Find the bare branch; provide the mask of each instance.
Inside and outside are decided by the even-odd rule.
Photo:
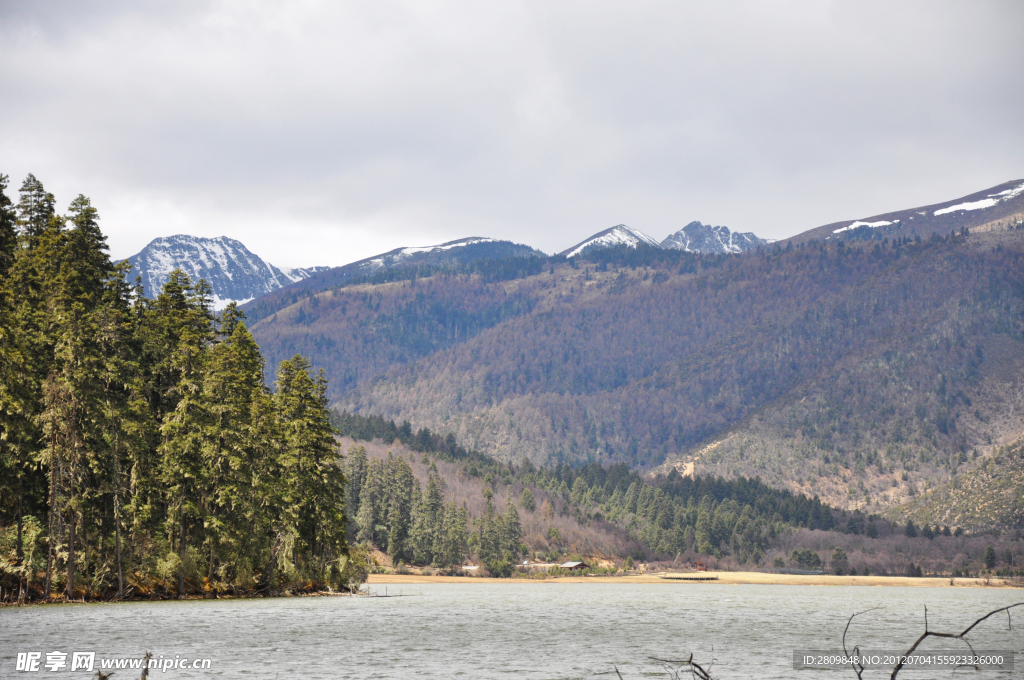
[[[879,609],[880,607],[876,606],[866,610],[852,614],[849,618],[843,633],[842,641],[844,653],[847,657],[851,656],[846,646],[846,636],[853,619],[857,616]],[[852,668],[856,674],[859,680],[862,679],[862,674],[865,669],[861,663],[860,665],[859,660],[855,663],[851,663]],[[854,654],[859,658],[859,646],[854,646]]]
[[[902,656],[906,657],[913,653],[926,638],[933,637],[961,640],[970,648],[973,656],[975,651],[970,641],[966,639],[966,635],[978,625],[989,618],[1001,612],[1007,612],[1009,626],[1010,622],[1010,609],[1019,606],[1024,606],[1024,601],[994,610],[979,618],[960,633],[942,633],[929,631],[927,625],[927,610],[925,606],[925,631]],[[904,665],[904,661],[902,657],[893,670],[889,680],[894,680]],[[980,670],[975,664],[975,670]]]

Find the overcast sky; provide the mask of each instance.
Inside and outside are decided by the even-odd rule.
[[[606,227],[625,222],[660,239],[694,219],[778,239],[830,222],[955,198],[1024,175],[1024,2],[679,2],[311,2],[176,2],[167,3],[0,2],[0,172],[10,175],[14,193],[28,171],[36,174],[64,207],[80,192],[94,200],[115,257],[128,257],[156,237],[179,233],[237,238],[266,260],[284,266],[338,265],[402,245],[425,245],[472,235],[509,239],[555,253]]]

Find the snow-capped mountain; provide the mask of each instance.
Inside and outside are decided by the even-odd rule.
[[[133,265],[132,277],[141,276],[144,293],[147,297],[155,297],[167,281],[171,272],[179,268],[195,281],[203,278],[212,288],[215,309],[222,309],[231,301],[242,303],[308,277],[330,267],[292,268],[279,268],[264,261],[245,247],[241,242],[227,237],[205,238],[186,235],[156,238],[141,251],[128,259]]]
[[[399,248],[351,263],[320,272],[303,286],[307,288],[320,290],[345,284],[354,279],[372,275],[383,270],[421,265],[439,265],[446,262],[457,263],[466,263],[478,260],[498,259],[510,257],[545,257],[544,253],[528,246],[484,237],[468,237],[436,245]]]
[[[559,254],[568,257],[573,257],[578,255],[588,248],[603,248],[624,245],[634,249],[640,244],[658,249],[662,247],[655,239],[634,228],[621,224],[595,234],[582,242],[564,251]]]
[[[544,253],[531,247],[511,242],[482,237],[470,237],[431,246],[399,248],[355,262],[321,271],[310,277],[252,302],[245,307],[246,314],[254,321],[267,317],[301,297],[315,292],[344,286],[390,269],[406,269],[424,266],[434,266],[450,264],[468,264],[476,261],[512,258],[547,257]]]
[[[762,239],[751,233],[730,232],[727,227],[706,225],[698,221],[693,221],[675,233],[668,236],[660,245],[665,248],[706,254],[738,253],[755,248],[759,245],[770,243],[767,239]]]
[[[400,248],[344,266],[350,270],[352,276],[366,275],[382,269],[387,269],[406,264],[423,260],[432,260],[437,258],[429,256],[438,256],[444,259],[446,255],[453,255],[452,259],[462,259],[459,255],[464,254],[454,249],[466,248],[475,245],[500,243],[492,239],[484,237],[470,237],[431,246]],[[445,251],[454,251],[449,254]]]

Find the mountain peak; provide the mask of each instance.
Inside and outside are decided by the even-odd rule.
[[[692,221],[677,232],[668,236],[660,245],[665,248],[706,254],[737,253],[752,249],[769,241],[758,237],[752,233],[731,232],[727,227],[706,225],[698,221]]]
[[[638,230],[624,224],[620,224],[597,233],[565,251],[559,254],[568,258],[577,256],[589,248],[604,248],[624,245],[631,248],[635,248],[642,244],[657,249],[662,247],[657,240]]]
[[[181,234],[153,239],[142,251],[127,259],[132,263],[135,274],[141,277],[144,293],[147,297],[155,297],[167,282],[172,271],[181,268],[194,282],[203,279],[212,287],[214,308],[220,310],[233,301],[242,303],[308,277],[327,267],[299,268],[279,268],[267,263],[247,249],[240,241],[224,236],[209,238]]]

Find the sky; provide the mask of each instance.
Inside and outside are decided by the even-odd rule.
[[[603,229],[623,222],[661,240],[694,219],[777,239],[832,222],[950,200],[1024,175],[1024,2],[735,1],[337,2],[310,1],[0,2],[0,167],[15,194],[27,172],[34,173],[64,208],[79,193],[97,206],[114,258],[129,257],[155,237],[179,234],[233,237],[278,266],[340,265],[400,246],[421,246],[469,236],[500,237],[556,253]]]

